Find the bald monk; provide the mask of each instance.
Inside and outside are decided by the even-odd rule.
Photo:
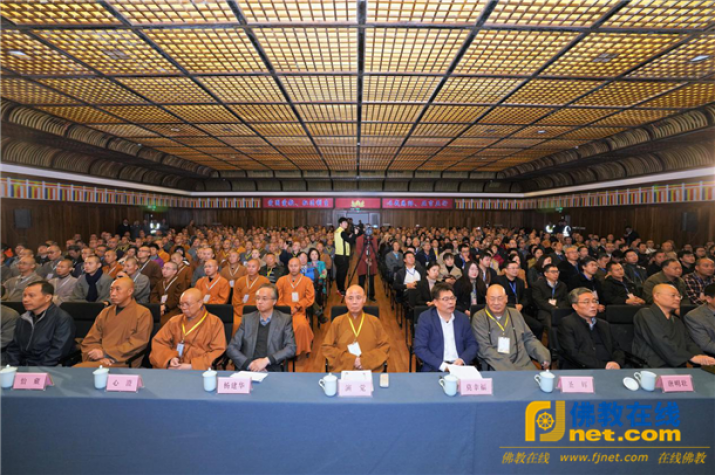
[[[232,250],[227,253],[226,261],[221,265],[223,266],[219,274],[224,277],[228,281],[231,288],[234,288],[236,282],[242,277],[246,275],[246,267],[242,265],[239,258],[240,256],[236,250]]]
[[[118,273],[123,269],[123,265],[117,261],[117,255],[116,251],[110,249],[105,252],[103,257],[105,265],[102,268],[104,274],[107,275],[112,279],[116,278]]]
[[[157,334],[152,341],[152,350],[150,356],[150,362],[154,368],[181,370],[206,370],[210,368],[213,361],[222,355],[226,348],[226,340],[224,326],[221,320],[216,316],[207,312],[204,305],[204,296],[199,289],[193,288],[185,291],[180,298],[180,306],[182,314],[172,317]]]
[[[328,329],[322,345],[323,354],[328,361],[328,367],[331,372],[362,370],[379,371],[387,361],[389,354],[389,344],[387,335],[377,317],[364,313],[363,309],[366,299],[364,291],[361,286],[353,285],[347,289],[346,294],[347,313],[335,318]]]
[[[136,303],[133,296],[134,290],[134,283],[131,278],[125,277],[116,279],[110,286],[110,300],[112,305],[101,312],[87,335],[81,343],[82,361],[78,366],[86,367],[105,366],[124,366],[127,360],[143,351],[148,345],[153,326],[152,316],[148,309]],[[133,361],[132,367],[139,367],[141,363],[141,357]]]
[[[191,283],[192,273],[191,267],[185,264],[183,255],[179,253],[175,253],[171,255],[170,260],[176,264],[177,268],[177,273],[179,280],[184,282],[184,288],[187,289],[191,287]]]
[[[224,304],[228,303],[229,296],[231,289],[229,282],[218,273],[218,262],[213,259],[205,261],[204,268],[205,276],[200,278],[197,282],[196,287],[204,295],[204,304]]]
[[[289,274],[278,279],[276,286],[279,292],[278,306],[290,306],[293,319],[293,326],[295,339],[297,347],[296,356],[299,356],[304,353],[310,353],[312,348],[313,332],[308,322],[306,315],[306,310],[313,305],[315,297],[315,293],[312,280],[302,275],[300,271],[301,265],[298,258],[293,258],[289,260],[288,266]]]
[[[271,282],[265,277],[259,275],[260,263],[256,260],[251,260],[246,263],[246,275],[236,281],[234,285],[232,303],[234,310],[234,321],[232,334],[235,334],[240,325],[243,313],[243,309],[245,305],[256,305],[256,292],[261,286]]]
[[[162,269],[163,278],[152,290],[150,296],[150,303],[160,304],[161,322],[162,326],[172,317],[181,313],[178,306],[181,294],[186,290],[185,283],[178,275],[176,262],[170,261],[165,263]]]

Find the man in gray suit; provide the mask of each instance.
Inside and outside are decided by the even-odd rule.
[[[515,309],[506,307],[508,299],[504,288],[498,284],[492,284],[487,291],[487,306],[475,314],[472,320],[472,330],[478,345],[478,359],[496,371],[511,370],[536,370],[531,358],[535,359],[542,369],[549,369],[551,362],[551,357],[549,352],[536,337],[527,326],[521,313]]]
[[[238,369],[259,372],[265,371],[272,372],[283,370],[282,362],[293,357],[296,352],[296,347],[291,316],[273,309],[278,299],[278,292],[274,284],[264,284],[256,292],[256,303],[257,311],[244,315],[237,331],[227,349],[227,353]]]
[[[711,356],[715,356],[715,282],[705,287],[703,291],[705,299],[705,303],[688,313],[684,318],[685,323],[691,337],[696,344],[707,354]]]

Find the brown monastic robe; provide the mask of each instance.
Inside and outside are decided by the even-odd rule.
[[[189,322],[183,314],[175,316],[168,321],[155,336],[152,341],[152,350],[150,356],[150,361],[153,367],[163,369],[167,368],[171,359],[179,357],[182,364],[191,364],[193,370],[205,370],[209,369],[213,361],[224,353],[226,346],[226,340],[223,322],[218,317],[205,311]],[[184,345],[183,353],[180,358],[176,347],[183,341]],[[199,324],[205,313],[206,318]]]
[[[348,351],[347,346],[358,340],[361,352],[361,365],[365,370],[380,371],[387,360],[389,355],[389,344],[387,334],[378,318],[372,315],[364,314],[365,319],[360,330],[361,318],[353,319],[347,313],[334,319],[327,331],[322,346],[323,355],[328,359],[329,371],[336,372],[354,370],[355,356]],[[355,332],[359,331],[359,335],[355,338]],[[349,324],[351,319],[354,325]]]
[[[111,306],[101,311],[89,332],[81,343],[82,361],[78,366],[93,367],[100,365],[99,361],[89,361],[88,352],[95,349],[101,349],[107,357],[114,359],[117,365],[125,364],[126,360],[139,353],[147,347],[153,327],[152,315],[148,309],[132,300],[121,312],[117,314],[117,306]],[[142,359],[137,357],[132,366],[139,367]]]

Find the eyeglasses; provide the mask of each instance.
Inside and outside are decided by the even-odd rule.
[[[487,300],[493,302],[498,302],[504,300],[506,300],[506,296],[502,295],[503,296],[495,296],[487,297]]]
[[[678,294],[660,294],[663,295],[668,296],[672,298],[681,299],[683,298],[682,295]]]
[[[445,303],[454,302],[458,299],[457,298],[456,296],[452,296],[450,297],[445,297],[438,299],[441,301]]]
[[[595,299],[593,300],[586,300],[577,302],[578,304],[587,305],[593,304],[597,305],[599,304],[599,300]]]
[[[257,302],[261,302],[274,300],[273,297],[263,296],[256,296],[255,299]]]

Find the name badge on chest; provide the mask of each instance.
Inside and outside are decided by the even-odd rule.
[[[234,282],[235,282],[234,280],[230,280],[229,283],[231,288],[235,287],[234,286]]]
[[[299,302],[299,293],[297,292],[292,292],[292,302],[296,303]]]
[[[499,337],[498,340],[498,353],[509,354],[510,352],[510,338],[506,337]]]
[[[177,346],[177,350],[179,357],[183,357],[184,347],[184,343],[179,343]]]
[[[249,294],[245,294],[243,298],[243,302],[244,304],[248,302],[249,298]]]
[[[360,357],[361,355],[361,351],[360,346],[358,342],[353,342],[355,343],[350,344],[347,348],[350,354],[355,355],[353,356]]]
[[[161,303],[164,304],[167,302],[168,296],[169,295],[162,295],[161,299]]]
[[[556,299],[549,299],[548,301],[550,305],[555,306],[557,305],[557,303]]]
[[[204,300],[203,298],[204,303],[208,303],[211,297],[210,294],[208,294],[204,296]]]

